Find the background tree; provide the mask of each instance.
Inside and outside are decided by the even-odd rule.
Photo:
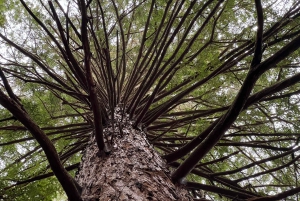
[[[5,200],[52,200],[64,192],[72,200],[93,200],[96,196],[107,199],[142,200],[167,197],[171,200],[181,199],[208,200],[277,200],[284,199],[299,200],[300,187],[298,183],[299,171],[299,92],[300,2],[296,0],[241,1],[237,0],[175,1],[117,1],[48,1],[12,1],[0,1],[5,11],[0,16],[0,40],[1,53],[0,76],[2,80],[0,95],[1,111],[0,158],[0,199]],[[126,171],[128,181],[112,173]],[[96,168],[106,173],[90,174]],[[191,198],[186,197],[181,188],[186,189]],[[147,186],[146,178],[151,180],[153,186]],[[80,169],[74,181],[74,171]],[[163,192],[156,191],[155,186]]]

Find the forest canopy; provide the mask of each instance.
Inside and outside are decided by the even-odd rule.
[[[60,200],[68,193],[61,180],[68,173],[56,173],[63,170],[74,176],[91,136],[95,134],[99,151],[110,152],[111,145],[104,130],[115,118],[116,109],[132,122],[134,129],[144,132],[149,142],[167,163],[172,181],[184,185],[194,199],[219,200],[300,200],[299,171],[300,109],[300,70],[300,0],[253,0],[249,1],[235,0],[148,0],[110,0],[106,1],[94,0],[37,1],[23,0],[0,0],[0,124],[0,200]]]

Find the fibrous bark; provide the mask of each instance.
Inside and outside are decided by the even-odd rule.
[[[187,191],[180,186],[173,184],[169,177],[169,173],[165,162],[154,149],[152,145],[148,143],[144,132],[134,129],[131,122],[124,115],[123,120],[120,114],[114,114],[115,118],[104,130],[104,134],[107,136],[107,140],[112,141],[112,152],[108,155],[104,154],[99,154],[94,135],[92,136],[83,156],[82,161],[76,179],[78,183],[82,188],[82,197],[83,201],[106,200],[136,200],[140,201],[145,200],[192,200]]]

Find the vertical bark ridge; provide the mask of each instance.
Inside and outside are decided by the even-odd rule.
[[[168,170],[165,162],[148,142],[145,135],[142,131],[135,130],[132,126],[133,122],[130,122],[126,116],[122,121],[121,115],[116,113],[115,116],[114,128],[120,128],[113,131],[112,123],[103,131],[107,135],[109,140],[113,141],[112,152],[108,157],[104,155],[100,156],[97,155],[98,149],[96,145],[95,137],[92,137],[85,151],[76,179],[79,185],[83,187],[81,196],[83,201],[104,200],[157,200],[192,200],[189,196],[188,192],[180,186],[175,186],[170,179]]]

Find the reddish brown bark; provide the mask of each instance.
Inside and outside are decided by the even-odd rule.
[[[140,201],[145,200],[193,200],[189,196],[187,191],[180,186],[176,186],[171,182],[165,162],[148,142],[143,132],[133,129],[132,123],[123,121],[121,124],[115,122],[115,132],[112,126],[104,129],[104,133],[113,136],[113,144],[111,154],[99,156],[95,140],[93,136],[84,154],[76,179],[79,184],[82,188],[82,192],[81,196],[84,201],[99,200],[136,200]]]

